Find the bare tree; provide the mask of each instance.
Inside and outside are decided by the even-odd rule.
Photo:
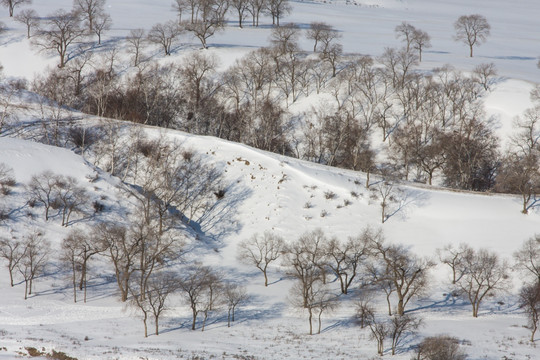
[[[401,316],[394,315],[391,319],[391,325],[390,336],[392,340],[392,345],[391,347],[392,355],[395,355],[397,348],[406,336],[415,334],[422,323],[421,319],[415,317],[409,314],[406,314]]]
[[[497,176],[495,190],[503,192],[519,194],[522,199],[522,214],[528,214],[529,210],[537,205],[540,200],[539,196],[540,192],[540,107],[534,107],[525,111],[523,117],[517,117],[514,122],[514,127],[519,130],[512,137],[512,147],[508,153],[503,159],[499,172]]]
[[[312,22],[309,27],[306,31],[306,38],[314,41],[313,52],[317,52],[319,43],[325,42],[322,40],[326,40],[327,43],[330,43],[333,38],[339,37],[339,35],[335,29],[330,25],[324,22]]]
[[[248,11],[251,13],[252,17],[252,26],[258,27],[259,25],[259,18],[261,13],[265,8],[267,5],[267,1],[269,0],[249,0],[248,3]]]
[[[478,46],[485,42],[490,34],[491,27],[487,20],[484,16],[477,14],[467,15],[460,16],[454,24],[454,27],[456,31],[455,40],[464,43],[469,46],[470,52],[470,57],[473,57],[473,50],[474,46]]]
[[[171,55],[172,47],[175,41],[183,32],[183,28],[179,26],[176,22],[171,20],[164,23],[160,23],[156,24],[152,27],[148,33],[147,38],[150,42],[157,44],[163,47],[165,55]]]
[[[428,337],[423,340],[418,346],[413,360],[465,360],[467,357],[466,353],[460,348],[460,343],[459,339],[445,335],[437,335],[439,336]]]
[[[66,262],[71,268],[72,274],[72,281],[74,297],[74,302],[77,302],[77,288],[82,291],[84,291],[83,300],[86,304],[87,296],[87,289],[89,266],[90,259],[96,255],[104,251],[101,244],[95,236],[95,234],[87,234],[79,229],[73,229],[62,242],[62,260]]]
[[[312,299],[317,283],[325,283],[326,279],[326,271],[324,261],[324,246],[328,241],[324,233],[321,229],[317,229],[311,232],[307,232],[302,235],[294,242],[285,247],[285,257],[283,263],[286,268],[286,273],[297,281],[297,286],[296,297],[300,299],[303,307],[307,309]]]
[[[386,338],[387,338],[391,331],[391,325],[386,321],[377,316],[374,311],[367,311],[366,316],[367,320],[367,324],[371,332],[371,338],[377,341],[377,352],[381,357],[384,353],[384,342]]]
[[[0,257],[4,258],[7,262],[6,267],[8,268],[10,279],[10,284],[12,288],[14,285],[14,276],[13,272],[17,269],[18,265],[24,257],[26,249],[23,243],[12,236],[11,239],[0,237]]]
[[[405,42],[406,47],[406,51],[408,52],[412,46],[413,42],[414,34],[414,32],[418,30],[412,25],[404,21],[400,25],[396,26],[394,30],[396,38],[397,38]]]
[[[539,325],[540,321],[540,281],[536,281],[533,285],[527,285],[523,286],[519,294],[519,301],[520,305],[524,310],[528,318],[528,324],[531,330],[531,335],[530,342],[535,342],[534,337]]]
[[[33,291],[33,281],[44,272],[45,267],[49,259],[50,251],[50,243],[44,238],[43,234],[37,231],[28,233],[21,242],[24,249],[24,254],[17,267],[25,282],[25,301]]]
[[[126,40],[130,45],[133,56],[133,66],[137,67],[139,65],[140,57],[142,56],[142,52],[143,42],[145,38],[145,33],[144,29],[132,29],[129,34]]]
[[[291,289],[291,301],[296,307],[307,310],[308,314],[309,330],[309,335],[314,335],[314,322],[318,323],[317,330],[317,334],[320,334],[322,323],[322,315],[324,312],[328,312],[336,308],[338,304],[337,297],[330,290],[327,284],[320,282],[313,283],[310,288],[307,294],[307,299],[304,291],[304,287],[301,281],[297,281]]]
[[[172,5],[173,10],[177,12],[178,14],[178,19],[179,23],[182,22],[182,16],[184,12],[190,9],[190,3],[193,1],[185,0],[174,0],[173,4]]]
[[[509,279],[508,273],[509,267],[506,261],[501,261],[496,253],[491,252],[485,248],[474,252],[474,255],[466,258],[463,265],[467,270],[464,275],[457,283],[460,288],[468,298],[471,303],[473,311],[473,317],[478,317],[479,308],[483,300],[490,294],[494,294],[500,291],[506,290],[508,285]]]
[[[14,175],[13,168],[10,167],[4,163],[0,163],[0,195],[8,195],[11,191],[11,187],[15,186],[16,184],[16,180]]]
[[[39,25],[39,16],[37,12],[33,9],[24,9],[14,17],[15,20],[25,25],[27,29],[27,38],[30,39],[31,35],[31,30],[35,28]]]
[[[267,13],[272,17],[272,25],[280,26],[280,19],[284,16],[288,14],[293,10],[288,0],[268,0],[266,4],[266,8],[265,9]]]
[[[249,297],[244,286],[241,286],[231,282],[227,282],[224,286],[224,296],[227,306],[228,310],[227,325],[229,328],[231,325],[231,321],[234,322],[235,320],[235,311],[237,307],[249,301]]]
[[[382,238],[378,237],[371,241],[373,255],[379,260],[379,275],[377,280],[382,283],[383,287],[387,283],[391,284],[398,298],[397,307],[397,314],[401,316],[405,313],[405,309],[409,301],[413,298],[421,295],[426,289],[428,285],[428,271],[434,265],[429,261],[418,257],[402,246],[396,245],[387,245]]]
[[[87,194],[85,189],[78,185],[78,181],[74,177],[69,176],[65,177],[58,177],[57,183],[55,187],[55,192],[54,197],[62,209],[62,226],[68,226],[71,214],[74,212],[82,212],[84,208],[84,205],[88,198]]]
[[[268,279],[267,270],[270,263],[276,261],[281,256],[284,249],[284,241],[282,237],[266,230],[263,235],[255,234],[248,240],[245,240],[239,243],[238,248],[238,253],[237,258],[241,261],[255,266],[263,273],[265,281],[265,286],[268,286]]]
[[[231,0],[230,5],[237,11],[238,19],[238,23],[240,28],[243,28],[243,22],[246,16],[246,11],[248,11],[249,5],[249,0]]]
[[[437,252],[440,262],[447,265],[451,268],[452,274],[452,284],[456,284],[468,271],[467,264],[471,262],[469,259],[474,255],[474,251],[471,247],[464,243],[461,243],[457,249],[451,244],[446,245],[443,249],[437,249]]]
[[[85,20],[89,32],[94,32],[94,28],[99,18],[104,16],[106,0],[74,0],[74,9],[80,13],[83,20]]]
[[[426,32],[422,30],[418,29],[416,29],[413,33],[412,43],[414,50],[415,48],[418,52],[419,61],[421,62],[422,60],[422,53],[425,48],[429,48],[432,46],[431,43],[431,39],[430,35]]]
[[[218,58],[205,52],[196,52],[195,54],[185,59],[180,66],[180,75],[184,81],[185,91],[192,109],[194,110],[198,109],[203,101],[209,98],[216,88],[211,79],[219,64]]]
[[[184,22],[183,27],[188,31],[192,33],[201,43],[203,49],[208,49],[207,40],[211,37],[217,32],[221,31],[224,27],[224,23],[222,19],[216,15],[206,20],[196,20],[194,23]]]
[[[183,294],[185,300],[189,305],[192,311],[192,330],[196,330],[196,321],[199,313],[203,312],[207,317],[208,311],[212,310],[212,304],[214,299],[211,293],[211,286],[212,280],[215,276],[214,272],[208,267],[199,264],[188,270],[185,276],[180,280],[178,285]]]
[[[98,45],[100,45],[103,32],[110,30],[110,29],[112,25],[112,20],[109,14],[101,14],[95,21],[93,25],[93,31],[96,35],[98,38]]]
[[[369,244],[372,239],[372,233],[369,228],[364,230],[361,234],[355,237],[350,237],[346,243],[341,243],[336,238],[332,238],[326,246],[326,253],[328,266],[338,278],[340,282],[341,292],[347,294],[349,288],[361,269],[363,260],[364,262],[369,254]]]
[[[21,5],[31,4],[33,0],[0,0],[0,4],[6,7],[8,7],[10,17],[13,17],[15,8]]]
[[[127,229],[122,226],[107,224],[102,224],[96,230],[96,234],[100,243],[100,247],[104,249],[107,257],[109,258],[114,268],[118,287],[120,291],[121,299],[123,302],[127,301],[129,292],[129,285],[133,275],[137,270],[137,261],[140,256],[140,238],[129,236]]]
[[[48,170],[40,174],[32,176],[31,180],[27,186],[29,197],[29,204],[41,203],[45,208],[45,220],[48,221],[50,208],[55,205],[56,199],[56,190],[59,177],[55,174]]]
[[[540,235],[535,235],[535,236],[528,239],[529,240],[524,241],[520,249],[513,254],[515,261],[515,267],[520,270],[524,270],[527,276],[532,275],[535,282],[540,282]]]
[[[62,9],[60,9],[55,12],[47,16],[43,21],[43,25],[33,39],[32,43],[46,51],[56,52],[59,56],[60,60],[58,67],[62,69],[70,58],[69,53],[70,46],[79,39],[85,36],[85,31],[80,25],[80,20],[78,12],[67,12]]]
[[[178,288],[178,277],[172,273],[160,271],[152,275],[143,293],[136,283],[131,284],[129,291],[132,296],[130,302],[130,304],[142,312],[145,337],[148,336],[148,319],[151,315],[154,321],[155,331],[155,335],[159,335],[159,319],[162,314],[168,310],[168,299]]]
[[[495,77],[498,73],[494,63],[483,63],[474,67],[473,72],[473,78],[477,83],[481,84],[485,91],[488,91],[493,83],[495,82]]]
[[[394,179],[387,178],[383,178],[378,182],[370,187],[370,189],[373,194],[373,198],[380,201],[381,213],[381,222],[384,223],[398,210],[401,205],[401,201],[402,191]],[[393,208],[397,205],[397,209]]]

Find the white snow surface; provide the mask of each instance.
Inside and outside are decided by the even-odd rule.
[[[0,279],[0,359],[18,358],[24,347],[62,351],[79,359],[325,359],[376,358],[376,346],[368,331],[354,324],[354,296],[345,299],[338,310],[323,317],[323,332],[309,337],[306,314],[293,308],[288,299],[288,291],[292,283],[284,278],[278,262],[269,269],[270,285],[265,289],[259,270],[237,262],[236,252],[238,241],[270,229],[290,241],[307,231],[322,228],[328,235],[343,238],[356,235],[366,226],[383,230],[387,241],[406,245],[416,254],[435,259],[435,250],[449,243],[457,245],[463,241],[475,248],[488,248],[509,261],[522,242],[540,231],[540,211],[535,210],[526,216],[520,213],[520,198],[513,196],[459,192],[413,184],[404,185],[406,196],[402,208],[384,224],[380,224],[380,208],[364,187],[365,174],[323,166],[280,156],[219,139],[166,131],[166,135],[205,155],[207,160],[223,168],[238,200],[227,221],[220,224],[223,235],[210,242],[196,245],[191,257],[218,268],[229,278],[246,284],[252,301],[238,310],[237,320],[231,328],[227,328],[225,313],[213,314],[204,332],[190,330],[190,311],[177,296],[161,322],[161,335],[144,338],[142,323],[135,312],[119,301],[111,268],[103,261],[93,270],[88,302],[74,304],[67,273],[51,268],[48,276],[35,281],[35,295],[24,301],[24,283],[19,282],[11,289],[6,269]],[[508,1],[498,0],[371,0],[293,2],[293,13],[282,20],[296,22],[305,28],[313,21],[326,21],[343,33],[344,51],[378,56],[386,47],[399,46],[393,29],[404,20],[431,34],[433,47],[425,52],[422,68],[429,69],[448,63],[465,72],[480,63],[493,62],[498,69],[500,80],[485,101],[487,113],[497,120],[502,141],[512,132],[512,120],[530,106],[529,92],[540,79],[537,63],[540,29],[537,25],[540,2],[533,0]],[[448,334],[465,341],[464,349],[471,359],[540,359],[540,349],[528,342],[530,335],[523,312],[518,308],[516,294],[521,283],[520,274],[512,272],[515,286],[507,293],[485,300],[478,318],[472,318],[470,305],[463,299],[450,297],[449,269],[439,264],[431,273],[431,286],[427,296],[413,302],[407,307],[425,320],[418,336],[407,339],[399,354],[384,356],[398,360],[411,359],[410,348],[425,336]],[[73,152],[24,140],[0,137],[0,161],[13,168],[18,183],[11,198],[20,208],[15,224],[0,224],[0,236],[42,228],[57,251],[67,230],[54,221],[26,218],[22,187],[33,175],[46,170],[75,177],[92,195],[121,210],[129,201],[114,188],[120,181],[102,173]],[[8,32],[0,36],[0,62],[6,77],[31,79],[57,63],[54,56],[38,52],[29,44],[22,26],[4,15],[1,19],[8,27]],[[107,9],[113,18],[113,28],[104,38],[105,46],[124,46],[121,39],[131,29],[142,27],[148,30],[154,23],[176,18],[169,0],[107,0]],[[260,27],[239,29],[231,13],[226,31],[209,39],[210,51],[218,56],[225,68],[251,49],[268,44],[271,20],[263,16]],[[461,15],[475,13],[485,15],[493,28],[487,43],[475,49],[475,58],[468,58],[468,48],[453,40],[453,22]],[[42,17],[60,7],[71,8],[72,0],[35,0],[32,6]],[[185,38],[168,61],[174,61],[197,49],[196,39]],[[89,181],[98,171],[101,175],[98,185]],[[338,195],[333,199],[325,199],[326,190]],[[159,134],[162,130],[147,128],[148,134]],[[308,51],[312,45],[303,39],[302,47]],[[386,304],[381,299],[378,310],[384,313]]]

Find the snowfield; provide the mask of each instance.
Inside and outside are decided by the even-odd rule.
[[[336,311],[323,314],[321,334],[309,336],[307,314],[291,305],[289,290],[294,282],[286,278],[279,260],[269,267],[269,286],[264,288],[262,274],[254,267],[240,263],[236,256],[238,243],[268,229],[290,242],[309,230],[322,229],[328,236],[342,239],[359,234],[366,227],[383,231],[386,242],[404,245],[417,255],[437,261],[436,250],[450,243],[490,249],[509,261],[525,240],[540,232],[540,210],[537,206],[528,216],[521,213],[521,198],[513,195],[475,193],[404,182],[395,213],[382,225],[380,205],[365,186],[367,174],[319,165],[262,151],[243,145],[211,137],[196,136],[177,131],[143,127],[148,137],[165,137],[201,154],[204,160],[222,170],[229,188],[220,221],[209,220],[185,233],[190,250],[183,262],[198,261],[220,270],[227,279],[246,285],[251,300],[238,308],[234,324],[227,328],[227,310],[212,312],[204,330],[191,331],[191,309],[175,294],[161,320],[161,335],[144,338],[140,313],[120,301],[112,267],[102,257],[91,264],[87,303],[73,301],[69,270],[54,262],[47,268],[46,275],[35,280],[34,294],[24,301],[24,281],[18,279],[12,289],[3,261],[0,280],[0,360],[27,357],[27,346],[46,352],[60,351],[78,359],[379,359],[370,331],[355,324],[356,291],[344,297]],[[483,62],[494,62],[498,71],[498,80],[485,100],[486,113],[496,122],[503,149],[513,128],[512,120],[533,105],[528,95],[540,78],[537,62],[540,37],[538,1],[466,0],[340,0],[332,1],[294,1],[292,14],[282,20],[307,28],[312,21],[326,21],[342,32],[345,53],[380,55],[386,47],[399,46],[393,28],[405,20],[431,34],[433,47],[425,51],[422,71],[449,64],[464,72]],[[431,271],[428,295],[412,300],[406,309],[424,321],[417,335],[405,337],[396,355],[390,355],[388,340],[384,359],[409,360],[422,337],[445,334],[459,338],[469,360],[540,359],[540,348],[531,342],[525,315],[518,305],[517,293],[522,284],[522,274],[511,270],[512,286],[508,291],[483,301],[478,318],[473,318],[470,304],[465,298],[452,296],[451,273],[447,265],[437,264]],[[52,242],[53,256],[59,253],[61,241],[75,225],[88,230],[85,216],[74,215],[73,225],[63,228],[56,218],[46,223],[40,212],[29,207],[23,189],[33,176],[46,170],[76,178],[92,200],[103,201],[112,220],[122,224],[135,201],[119,189],[121,182],[72,150],[50,146],[0,133],[0,161],[13,169],[17,183],[9,197],[12,221],[0,222],[0,237],[39,230]],[[6,9],[0,8],[0,18],[9,29],[0,36],[0,61],[6,78],[32,78],[57,64],[57,57],[35,51],[26,38],[24,27],[8,18]],[[106,0],[114,27],[104,35],[104,48],[117,46],[126,58],[126,45],[121,41],[132,28],[150,28],[154,23],[176,18],[169,0]],[[223,69],[254,48],[268,45],[272,18],[262,17],[260,28],[239,28],[232,13],[225,31],[209,39],[210,50],[219,58]],[[468,58],[468,48],[453,40],[453,23],[461,14],[485,14],[493,29],[487,43],[475,49],[475,58]],[[197,40],[186,36],[170,58],[164,59],[156,47],[152,56],[162,62],[172,62],[199,50]],[[42,17],[60,7],[71,8],[72,0],[34,0],[33,7]],[[16,100],[29,106],[17,113],[22,123],[38,117],[37,99],[28,94]],[[291,106],[291,112],[303,112],[317,101],[308,97]],[[386,302],[382,293],[374,303],[379,314],[385,314]],[[100,119],[74,112],[74,117],[98,125]],[[311,42],[302,38],[301,46],[306,51],[312,48]],[[339,281],[332,279],[332,286],[339,291]],[[381,178],[371,175],[372,184]]]

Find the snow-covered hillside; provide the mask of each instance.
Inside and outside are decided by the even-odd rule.
[[[241,241],[269,230],[291,243],[306,232],[319,229],[342,240],[359,234],[367,227],[382,231],[388,243],[402,244],[413,253],[438,262],[436,251],[448,244],[466,243],[475,249],[486,248],[511,262],[513,253],[540,230],[540,212],[536,207],[527,216],[521,213],[521,200],[518,196],[453,191],[414,183],[404,183],[391,206],[392,214],[382,225],[380,202],[366,186],[366,173],[337,169],[274,154],[224,140],[144,126],[143,132],[151,138],[164,137],[200,154],[205,161],[223,172],[226,189],[224,212],[210,228],[197,224],[184,234],[190,250],[175,269],[182,269],[186,262],[199,261],[220,271],[226,279],[246,285],[251,300],[239,307],[234,324],[227,328],[227,309],[211,313],[204,332],[191,330],[191,311],[177,292],[171,299],[161,321],[161,333],[144,338],[141,318],[136,309],[120,301],[112,267],[104,258],[92,264],[87,303],[73,303],[69,272],[54,259],[43,276],[35,280],[34,294],[24,301],[24,283],[19,276],[14,287],[10,287],[7,270],[2,267],[0,281],[0,358],[10,359],[25,355],[29,346],[44,352],[60,351],[78,359],[376,359],[376,344],[367,328],[361,329],[354,320],[358,290],[342,297],[341,306],[322,317],[322,334],[308,336],[307,314],[292,305],[290,291],[293,281],[285,276],[280,260],[269,267],[269,286],[264,288],[262,275],[255,267],[239,263],[236,250]],[[498,121],[497,133],[504,143],[512,130],[512,119],[531,106],[529,92],[540,79],[537,61],[540,32],[536,23],[540,4],[532,0],[513,2],[498,0],[464,1],[394,0],[293,2],[293,12],[284,19],[305,28],[313,21],[326,21],[341,32],[345,53],[380,55],[386,47],[399,45],[393,28],[404,20],[430,33],[433,47],[426,50],[420,69],[431,69],[448,63],[466,72],[481,62],[494,62],[501,77],[484,101],[487,113]],[[0,211],[5,202],[12,211],[8,220],[0,222],[0,237],[20,236],[35,231],[43,233],[52,244],[52,259],[60,253],[60,244],[71,229],[103,221],[124,222],[135,200],[119,188],[127,188],[119,178],[110,175],[73,151],[14,137],[30,138],[25,131],[9,131],[9,138],[0,133],[0,162],[12,168],[16,183],[9,195],[0,198]],[[478,318],[472,318],[470,302],[461,297],[453,297],[449,266],[437,264],[430,271],[427,295],[412,300],[407,309],[424,321],[417,335],[405,338],[396,355],[390,355],[388,341],[384,358],[411,359],[414,348],[424,337],[445,334],[458,338],[470,359],[540,359],[540,350],[529,342],[530,334],[525,315],[518,305],[517,295],[523,275],[509,270],[513,284],[507,291],[483,301]],[[25,187],[33,176],[47,170],[63,176],[73,176],[93,201],[103,203],[107,211],[97,216],[75,214],[69,227],[60,226],[58,215],[46,222],[40,210],[29,206]],[[157,22],[176,18],[169,0],[106,0],[114,27],[105,35],[103,48],[116,46],[125,51],[123,39],[132,28],[149,28]],[[7,24],[8,31],[0,36],[0,59],[5,77],[31,79],[57,63],[57,58],[38,52],[27,41],[24,27],[8,18],[3,7],[1,20]],[[239,29],[231,15],[225,31],[209,39],[210,50],[225,68],[253,48],[267,45],[272,18],[262,17],[263,27]],[[476,49],[476,57],[468,58],[468,48],[453,40],[453,23],[459,15],[481,13],[489,19],[493,31],[486,44]],[[40,111],[37,97],[27,93],[16,100],[29,108],[18,107],[16,120],[30,124]],[[198,48],[197,40],[186,37],[170,58],[163,58],[156,47],[152,56],[162,62],[175,62]],[[43,16],[60,7],[71,8],[72,0],[34,0],[33,8]],[[376,295],[376,311],[384,315],[387,305],[383,293]],[[74,112],[73,119],[97,125],[101,120]],[[308,98],[292,106],[291,111],[303,112],[314,100]],[[308,51],[313,45],[304,38],[300,44]],[[376,175],[371,175],[371,185],[381,181]],[[339,293],[337,280],[329,285]]]

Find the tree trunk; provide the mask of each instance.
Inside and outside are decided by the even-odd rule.
[[[196,321],[197,313],[196,309],[192,307],[192,313],[193,317],[192,322],[192,330],[195,330],[196,328]]]
[[[155,335],[159,335],[159,315],[155,315]]]

